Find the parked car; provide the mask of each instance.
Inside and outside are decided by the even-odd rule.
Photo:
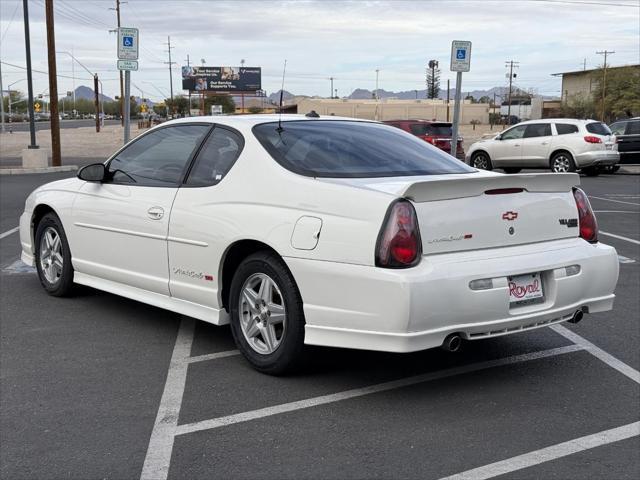
[[[420,120],[391,120],[384,123],[401,129],[416,136],[448,153],[451,151],[452,128],[452,124],[448,122],[443,122]],[[463,161],[465,157],[463,146],[463,139],[459,136],[456,148],[456,157]]]
[[[616,140],[607,126],[603,123],[593,120],[553,119],[543,119],[523,122],[508,129],[492,138],[478,141],[471,145],[467,154],[467,160],[470,165],[487,170],[501,168],[508,173],[518,173],[524,168],[548,168],[555,173],[581,171],[588,175],[597,175],[601,167],[614,166],[619,162]]]
[[[596,218],[575,174],[510,176],[474,169],[404,131],[375,122],[334,117],[308,118],[301,115],[252,115],[186,118],[164,123],[135,138],[105,162],[85,166],[76,177],[45,184],[29,195],[19,224],[23,261],[37,268],[39,280],[49,295],[69,295],[76,282],[215,324],[230,324],[233,337],[244,357],[258,370],[276,375],[300,366],[304,344],[399,352],[410,352],[439,346],[456,351],[461,342],[521,332],[612,309],[619,268],[615,248],[599,243]]]
[[[616,136],[620,158],[619,163],[623,165],[633,164],[636,165],[640,164],[640,117],[636,117],[618,121],[610,125],[611,132]]]

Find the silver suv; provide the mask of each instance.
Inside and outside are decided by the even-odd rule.
[[[615,166],[619,161],[616,139],[606,124],[593,120],[557,119],[543,119],[523,122],[514,126],[491,138],[476,142],[469,147],[466,158],[468,163],[477,168],[486,169],[501,168],[508,173],[517,173],[523,168],[548,168],[555,172],[571,172],[580,170],[588,175],[597,175],[601,168]]]

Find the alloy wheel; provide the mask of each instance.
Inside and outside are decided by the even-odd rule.
[[[559,155],[554,158],[553,165],[553,171],[557,173],[564,173],[570,171],[571,163],[570,159],[565,155]]]
[[[264,273],[256,273],[247,278],[242,287],[239,303],[240,326],[246,340],[251,348],[258,353],[265,355],[273,353],[280,345],[284,337],[286,327],[287,315],[281,290],[273,279]]]
[[[486,155],[482,154],[479,154],[474,157],[474,167],[476,168],[488,170],[488,159]]]
[[[59,234],[54,227],[48,227],[41,236],[39,261],[41,269],[47,281],[51,284],[56,284],[61,278],[63,270],[63,263],[62,242]]]

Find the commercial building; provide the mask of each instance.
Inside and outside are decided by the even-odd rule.
[[[591,95],[596,88],[602,76],[602,69],[586,69],[584,70],[556,73],[551,75],[562,77],[562,94],[561,98],[563,102],[574,96],[586,96]],[[632,65],[606,68],[608,72],[623,68],[629,68],[640,69],[640,64],[638,65]]]
[[[375,120],[412,119],[419,119],[445,121],[453,119],[454,101],[449,101],[449,112],[447,116],[447,100],[433,99],[403,100],[395,99],[368,99],[364,100],[348,99],[301,98],[297,103],[297,113],[306,114],[313,110],[322,115],[332,115]],[[489,124],[490,105],[485,103],[472,103],[468,99],[461,103],[461,112],[460,123],[469,124],[473,121],[478,121],[482,124]]]

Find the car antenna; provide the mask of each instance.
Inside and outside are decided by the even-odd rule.
[[[281,123],[282,112],[283,100],[284,85],[287,60],[285,58],[284,63],[282,79],[282,82],[280,94],[279,105],[279,116],[277,132],[280,133],[284,130],[283,129]]]

